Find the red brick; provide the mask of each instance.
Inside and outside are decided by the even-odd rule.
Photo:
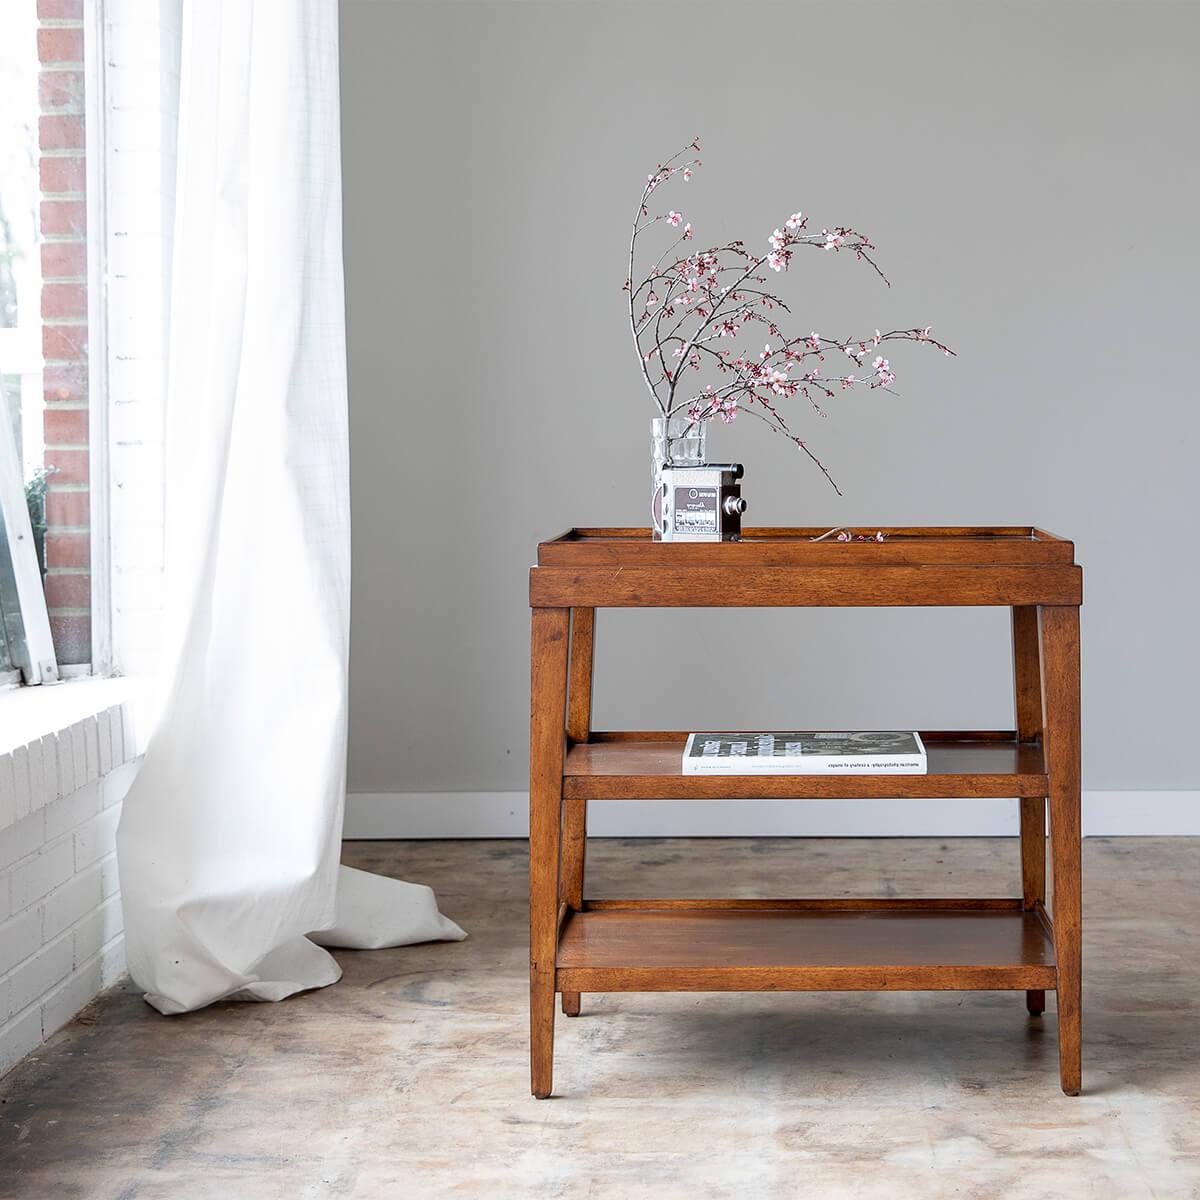
[[[77,664],[91,662],[91,635],[90,614],[64,614],[50,613],[51,628],[57,659],[60,664]]]
[[[87,271],[87,256],[85,243],[81,242],[43,243],[42,248],[42,274],[44,280],[79,278],[85,278]]]
[[[90,537],[88,533],[76,532],[66,533],[48,529],[46,537],[46,554],[48,567],[86,567],[90,565]]]
[[[43,378],[44,398],[47,403],[76,402],[88,399],[88,379],[86,365],[57,365],[51,364],[44,367]]]
[[[74,109],[82,111],[85,101],[85,77],[81,71],[56,70],[39,72],[39,106],[44,113],[60,109]]]
[[[83,115],[46,115],[39,117],[39,146],[43,150],[85,149],[85,127]]]
[[[87,609],[90,605],[90,574],[48,574],[45,583],[46,605],[51,609]]]
[[[86,230],[86,203],[81,200],[44,200],[41,202],[40,225],[42,234],[54,236],[75,235],[83,235]]]
[[[37,7],[37,14],[40,19],[47,20],[63,20],[82,19],[83,13],[83,0],[38,0]]]
[[[40,159],[39,169],[40,187],[43,194],[84,192],[86,184],[86,166],[84,156],[44,157]]]
[[[47,318],[87,317],[87,289],[84,283],[48,283],[42,287],[42,317]]]
[[[87,527],[90,522],[90,500],[89,493],[85,491],[66,491],[56,490],[52,484],[46,496],[46,513],[47,523],[49,527],[66,526]]]
[[[88,410],[82,409],[46,408],[43,418],[45,444],[51,446],[88,446]]]
[[[88,329],[86,323],[64,325],[44,325],[42,332],[43,356],[48,361],[86,361],[88,341]]]
[[[37,31],[38,58],[41,63],[56,63],[61,62],[82,63],[84,59],[84,36],[82,28],[42,28]]]
[[[45,461],[47,468],[55,468],[52,472],[52,483],[83,484],[88,482],[89,474],[88,451],[78,449],[47,449],[45,453]],[[86,565],[82,563],[66,562],[57,565]]]

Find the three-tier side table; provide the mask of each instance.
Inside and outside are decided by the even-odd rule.
[[[713,544],[656,543],[641,529],[576,529],[541,545],[531,572],[530,1002],[532,1094],[551,1095],[556,993],[567,1016],[579,1015],[582,993],[636,991],[1024,990],[1029,1013],[1042,1014],[1046,991],[1056,991],[1061,1087],[1075,1096],[1081,1085],[1081,886],[1079,610],[1083,581],[1071,542],[1031,527],[1006,528],[892,528],[881,543],[814,541],[821,529],[750,529],[742,541]],[[1005,606],[1011,608],[1016,730],[922,732],[929,762],[926,775],[712,776],[682,774],[683,732],[595,732],[590,726],[596,608],[757,607]],[[765,798],[1016,798],[1020,809],[1021,894],[1010,898],[914,899],[584,899],[587,803],[615,799]],[[1049,799],[1052,905],[1046,903],[1046,803]]]

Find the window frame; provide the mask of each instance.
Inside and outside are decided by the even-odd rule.
[[[20,629],[5,627],[5,647],[0,662],[0,689],[16,685],[35,685],[78,676],[107,676],[113,674],[110,428],[109,410],[106,263],[108,228],[107,176],[105,169],[107,110],[106,79],[106,0],[84,0],[82,16],[85,148],[84,152],[86,237],[88,474],[90,662],[59,667],[54,647],[41,567],[37,560],[25,496],[24,476],[14,438],[6,419],[0,432],[0,554],[9,613],[19,619]],[[38,29],[46,27],[35,13]]]

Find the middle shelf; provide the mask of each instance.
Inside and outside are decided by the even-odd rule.
[[[799,799],[1044,797],[1048,791],[1042,744],[1020,741],[1010,731],[960,732],[921,732],[927,753],[927,775],[683,775],[682,754],[687,732],[592,733],[588,742],[570,746],[564,765],[563,796],[570,799]]]

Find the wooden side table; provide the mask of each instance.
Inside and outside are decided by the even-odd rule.
[[[551,1095],[556,992],[568,1016],[580,1014],[581,993],[627,991],[1024,990],[1030,1014],[1043,1012],[1046,990],[1056,990],[1062,1091],[1078,1095],[1081,1081],[1080,697],[1079,622],[1083,578],[1072,543],[1035,528],[888,528],[884,543],[815,543],[816,529],[757,529],[735,544],[662,544],[640,529],[578,529],[541,544],[530,577],[532,644],[530,835],[530,985],[532,1094]],[[605,607],[981,606],[1008,606],[1012,611],[1016,730],[925,733],[929,774],[918,776],[684,776],[681,732],[595,732],[590,728],[595,609]],[[1022,895],[1004,899],[584,899],[587,804],[608,799],[760,798],[1019,798]],[[1045,799],[1049,799],[1054,912],[1046,909]]]

